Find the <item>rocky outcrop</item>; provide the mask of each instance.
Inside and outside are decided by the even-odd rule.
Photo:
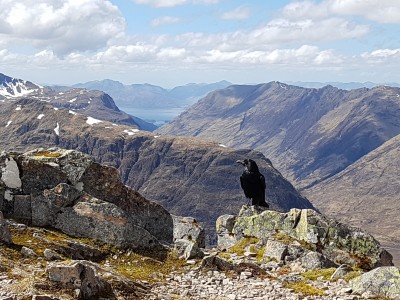
[[[400,296],[400,272],[399,268],[395,267],[381,267],[375,269],[360,276],[349,282],[354,292],[361,294],[369,293],[371,297],[387,297],[391,298],[395,296],[397,300]]]
[[[274,211],[244,206],[237,217],[233,226],[218,226],[224,229],[217,232],[221,241],[221,246],[226,247],[226,235],[239,241],[243,238],[254,237],[258,239],[262,245],[266,246],[264,254],[283,262],[291,262],[297,260],[308,269],[325,268],[337,264],[346,264],[368,270],[381,266],[392,265],[392,256],[369,234],[357,228],[349,226],[326,217],[312,210],[293,209],[286,213],[281,213]],[[222,215],[220,222],[232,219]],[[232,228],[232,232],[227,232],[225,228]]]
[[[171,215],[161,206],[147,200],[138,193],[125,186],[120,180],[116,169],[96,163],[88,155],[75,151],[55,148],[46,150],[35,150],[22,154],[12,153],[0,155],[0,163],[2,174],[0,185],[0,209],[4,212],[5,216],[15,218],[36,226],[50,226],[73,236],[93,238],[123,248],[152,248],[161,243],[173,243],[173,223]]]

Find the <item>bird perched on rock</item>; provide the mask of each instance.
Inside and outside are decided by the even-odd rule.
[[[235,161],[244,166],[245,169],[240,177],[240,183],[246,197],[252,199],[252,205],[267,207],[269,207],[265,200],[265,192],[266,186],[265,181],[265,177],[260,173],[256,162],[251,159],[246,159],[242,161],[241,160]]]

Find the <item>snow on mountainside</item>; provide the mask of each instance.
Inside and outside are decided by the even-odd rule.
[[[27,95],[42,88],[41,86],[32,83],[32,82],[14,78],[5,75],[1,73],[0,74],[0,97],[3,96],[3,98],[13,98]]]

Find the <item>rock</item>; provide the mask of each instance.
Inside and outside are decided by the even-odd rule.
[[[0,182],[0,207],[7,217],[19,219],[23,222],[37,226],[49,226],[74,236],[92,238],[123,248],[135,248],[152,249],[160,244],[173,242],[173,221],[171,215],[161,206],[144,198],[138,193],[127,187],[121,182],[116,168],[102,165],[94,162],[88,155],[72,150],[66,150],[57,148],[37,149],[21,154],[1,154],[0,163],[2,178]],[[193,227],[190,231],[202,247],[204,241],[204,232]]]
[[[350,284],[354,292],[359,294],[363,294],[367,292],[371,293],[371,294],[383,297],[400,297],[400,269],[396,267],[392,266],[393,267],[380,267],[370,271],[358,277],[351,280]]]
[[[234,265],[226,260],[223,259],[215,255],[211,255],[211,256],[204,257],[202,261],[201,266],[207,268],[216,269],[220,271],[227,271],[232,270],[234,269]]]
[[[388,265],[392,265],[392,256],[384,249],[374,237],[360,229],[343,224],[320,214],[313,210],[307,209],[292,209],[286,213],[282,213],[270,210],[258,211],[251,207],[243,206],[234,224],[233,233],[236,240],[240,240],[243,236],[251,236],[256,237],[262,240],[268,238],[273,239],[274,235],[278,232],[288,236],[292,239],[304,243],[308,248],[321,253],[329,260],[338,264],[345,264],[354,265],[367,270],[380,266]]]
[[[204,230],[200,225],[194,218],[190,217],[184,217],[172,215],[173,221],[173,235],[174,241],[184,239],[195,242],[199,248],[205,248],[205,234]]]
[[[288,246],[282,243],[282,242],[271,240],[269,239],[266,244],[265,249],[263,256],[268,257],[274,259],[278,261],[283,261],[288,253]]]
[[[97,276],[95,269],[91,265],[84,261],[73,261],[68,264],[52,264],[47,267],[46,271],[49,277],[49,280],[55,282],[68,289],[75,289],[79,291],[78,295],[78,299],[93,299],[113,295],[111,285]]]
[[[320,253],[312,251],[311,251],[307,253],[307,254],[300,258],[301,263],[302,267],[308,270],[319,269],[329,268],[332,267],[336,267],[337,265],[328,259],[323,255]]]
[[[231,247],[237,242],[232,232],[236,220],[236,216],[232,215],[221,215],[216,221],[217,244],[217,245],[219,249],[223,250],[227,249]]]
[[[43,253],[46,260],[51,261],[57,260],[61,260],[61,256],[56,252],[50,249],[45,249]]]
[[[350,266],[343,264],[339,266],[331,276],[330,278],[331,280],[334,279],[339,278],[345,276],[348,272],[352,271],[352,268]]]
[[[71,186],[65,183],[61,183],[52,189],[44,190],[42,194],[33,196],[32,199],[32,225],[37,226],[49,226],[54,225],[55,219],[58,213],[65,207],[71,207],[78,201],[80,196],[82,196],[82,192]]]
[[[200,259],[204,257],[204,253],[200,248],[196,242],[184,239],[177,239],[175,242],[175,248],[181,256],[183,256],[186,260],[193,259]]]
[[[114,204],[97,199],[88,195],[83,195],[74,206],[63,208],[56,216],[54,227],[70,235],[80,237],[93,238],[116,246],[122,248],[139,248],[148,249],[153,248],[159,244],[158,239],[149,233],[148,231],[132,222],[132,217],[126,211]]]
[[[34,252],[35,251],[27,247],[23,246],[21,249],[21,252],[23,256],[28,257],[34,257],[38,255]]]
[[[0,210],[0,243],[11,244],[12,242],[11,235],[8,227],[3,216],[3,214]]]

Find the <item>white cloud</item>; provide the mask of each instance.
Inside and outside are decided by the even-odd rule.
[[[133,1],[137,4],[149,5],[155,7],[173,7],[184,4],[188,2],[187,0],[135,0]]]
[[[124,32],[125,28],[125,21],[117,7],[107,0],[83,0],[79,1],[73,0],[40,0],[36,1],[30,0],[22,0],[16,1],[2,0],[0,4],[0,33],[4,39],[11,43],[26,44],[30,44],[39,49],[51,49],[58,55],[63,55],[75,51],[86,51],[96,50],[107,45],[108,42],[116,36]]]
[[[219,2],[219,0],[191,0],[193,1],[187,0],[132,0],[137,4],[147,5],[158,8],[165,7],[173,7],[190,3],[195,4],[215,4]]]
[[[251,13],[251,11],[249,7],[247,6],[240,6],[230,11],[226,12],[221,15],[221,18],[225,20],[244,20],[249,18]]]
[[[400,49],[380,49],[370,52],[365,52],[361,54],[361,57],[366,61],[370,63],[385,63],[393,61],[400,61]]]
[[[397,0],[370,0],[366,1],[354,0],[331,0],[327,3],[329,3],[333,12],[340,14],[359,15],[371,20],[381,23],[391,23],[396,24],[400,23],[400,2]]]
[[[284,16],[291,19],[305,19],[303,18],[319,19],[328,17],[332,17],[332,15],[337,15],[341,16],[346,15],[361,16],[367,19],[380,23],[391,23],[396,24],[400,23],[400,1],[396,0],[327,0],[316,3],[313,1],[307,0],[305,1],[299,1],[293,2],[284,7],[282,11]]]
[[[151,26],[153,27],[157,27],[159,26],[172,24],[177,23],[181,20],[180,19],[176,17],[168,16],[164,16],[152,20],[151,22]]]

